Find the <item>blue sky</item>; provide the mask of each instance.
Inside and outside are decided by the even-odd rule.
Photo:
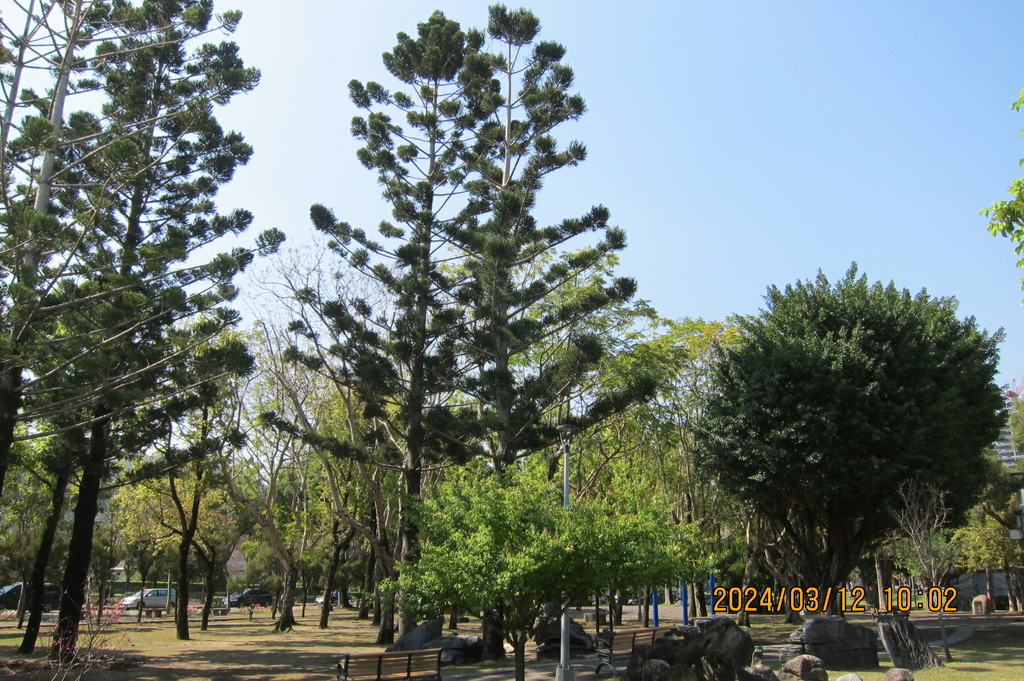
[[[1004,197],[1024,155],[1024,114],[1010,110],[1024,85],[1020,32],[1024,24],[1024,3],[1004,1],[959,2],[782,0],[775,2],[582,3],[538,2],[527,4],[542,20],[542,38],[562,42],[589,110],[581,121],[563,127],[559,138],[587,144],[588,161],[551,177],[538,203],[538,216],[549,223],[582,213],[594,204],[605,204],[630,238],[620,271],[639,280],[640,293],[665,316],[716,319],[759,311],[767,287],[814,277],[820,268],[834,281],[855,261],[869,278],[959,299],[961,316],[973,316],[989,331],[1004,327],[1000,382],[1024,379],[1024,295],[1011,242],[989,235],[981,209]],[[220,2],[217,9],[241,8],[244,19],[235,37],[247,62],[263,70],[258,90],[233,102],[220,116],[225,125],[241,131],[255,148],[253,160],[220,195],[221,208],[246,207],[256,215],[256,227],[285,230],[292,247],[309,242],[309,205],[324,202],[346,221],[370,230],[389,214],[372,175],[358,164],[348,127],[355,110],[346,97],[349,79],[389,81],[379,56],[438,8],[465,26],[485,26],[487,3],[396,1],[365,3],[306,0],[283,5],[271,0]]]

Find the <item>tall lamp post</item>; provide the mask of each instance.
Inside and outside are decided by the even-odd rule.
[[[562,615],[561,626],[560,649],[560,661],[556,668],[555,681],[574,681],[574,675],[569,663],[570,655],[570,631],[568,607],[567,602]],[[578,430],[578,426],[567,424],[555,426],[559,436],[563,456],[563,507],[568,507],[570,503],[570,450],[573,437]]]

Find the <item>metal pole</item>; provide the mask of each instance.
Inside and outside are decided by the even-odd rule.
[[[714,613],[713,605],[714,603],[715,577],[714,572],[711,572],[709,576],[709,583],[708,606],[708,615],[713,617]]]
[[[651,588],[651,597],[653,621],[653,627],[659,627],[659,614],[658,605],[659,597],[658,588]]]
[[[681,607],[682,615],[682,622],[684,626],[689,625],[688,606],[688,588],[684,580],[680,580],[680,587]]]
[[[560,661],[556,668],[556,681],[574,681],[574,673],[569,663],[570,657],[570,626],[568,608],[570,604],[566,603],[565,608],[562,614],[560,644]],[[560,436],[563,452],[563,506],[567,508],[570,504],[570,453],[572,437],[578,427],[571,425],[560,425],[555,427]]]

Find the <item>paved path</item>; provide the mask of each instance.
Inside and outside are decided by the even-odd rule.
[[[950,645],[958,644],[968,639],[975,633],[975,627],[960,627],[951,633],[947,634],[947,643]],[[940,647],[944,644],[941,639],[929,642],[929,645],[933,647]]]

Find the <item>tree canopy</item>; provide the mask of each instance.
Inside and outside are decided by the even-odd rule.
[[[914,479],[947,489],[950,508],[960,515],[973,504],[984,485],[984,452],[994,440],[1002,421],[1002,398],[994,380],[1000,335],[979,330],[972,318],[958,320],[956,300],[897,289],[894,284],[871,283],[854,266],[833,286],[820,272],[816,280],[768,290],[766,310],[742,323],[742,340],[720,352],[714,371],[714,385],[705,417],[698,426],[700,466],[711,477],[773,523],[793,577],[812,587],[840,584],[860,556],[881,540],[894,522],[885,505],[905,480]]]
[[[400,576],[401,591],[409,607],[416,607],[422,615],[433,616],[451,604],[471,613],[499,606],[504,610],[503,636],[515,648],[517,680],[524,679],[524,646],[537,629],[556,619],[568,604],[612,588],[633,588],[674,582],[681,575],[697,575],[706,569],[696,563],[696,542],[688,527],[673,525],[659,508],[614,508],[611,504],[582,503],[561,507],[558,487],[529,474],[513,476],[469,472],[452,476],[425,505],[426,538],[420,559]]]

